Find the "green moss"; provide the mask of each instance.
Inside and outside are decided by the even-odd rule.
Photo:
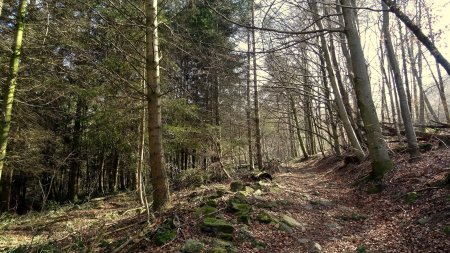
[[[201,207],[196,210],[196,214],[199,216],[201,215],[205,216],[209,216],[215,213],[216,211],[217,213],[217,209],[216,207],[208,206],[210,205],[205,205]]]
[[[445,226],[443,229],[443,231],[446,235],[450,235],[450,226]]]
[[[245,190],[245,188],[244,184],[240,181],[234,181],[230,183],[230,190],[233,192],[241,191]]]
[[[197,253],[202,252],[203,248],[204,250],[204,245],[203,243],[196,240],[190,239],[188,239],[184,244],[181,250],[182,253]]]
[[[257,216],[257,220],[261,223],[269,224],[273,220],[271,216],[266,212],[262,211],[264,212],[259,213]]]
[[[168,229],[158,229],[155,234],[153,238],[153,242],[154,241],[156,245],[161,246],[174,239],[176,239],[175,238],[177,234],[176,230]]]
[[[222,239],[227,240],[232,240],[233,236],[234,228],[232,225],[225,221],[226,220],[210,217],[206,217],[201,225],[201,231],[207,233],[209,233]]]
[[[394,164],[392,160],[384,160],[380,161],[373,161],[372,164],[372,168],[371,179],[375,181],[379,181],[383,179],[384,175],[394,167]]]
[[[413,204],[411,203],[415,203],[417,199],[418,195],[417,192],[409,192],[408,194],[407,192],[406,198],[407,202]]]

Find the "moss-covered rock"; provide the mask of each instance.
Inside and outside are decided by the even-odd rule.
[[[233,237],[234,227],[223,219],[216,218],[210,217],[206,217],[203,221],[201,225],[201,231],[212,235],[225,240],[232,240]]]
[[[176,235],[177,235],[177,231],[174,229],[166,227],[161,227],[159,228],[158,228],[154,235],[153,240],[154,241],[156,245],[160,246],[165,244],[174,239],[175,239]]]
[[[196,214],[199,216],[210,216],[218,211],[217,210],[217,209],[218,208],[207,205],[204,205],[196,210]]]
[[[227,241],[219,240],[221,239],[217,239],[212,242],[212,248],[206,252],[213,253],[237,253],[238,251],[236,247],[231,243]]]
[[[256,219],[261,223],[268,224],[272,222],[273,220],[269,213],[262,211],[264,212],[260,212],[257,216]]]
[[[234,181],[230,183],[230,189],[232,192],[243,191],[245,190],[245,185],[241,182],[243,181]]]
[[[198,253],[203,251],[204,249],[204,245],[203,243],[196,240],[190,239],[188,239],[184,244],[181,249],[181,252],[184,253]]]

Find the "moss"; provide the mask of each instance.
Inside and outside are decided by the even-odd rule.
[[[409,192],[408,194],[407,192],[406,198],[407,202],[411,204],[416,202],[418,196],[417,192]]]
[[[257,215],[257,219],[260,223],[269,224],[273,220],[271,216],[266,212],[262,211],[264,212],[262,212]]]
[[[175,238],[177,234],[176,230],[165,228],[161,228],[157,230],[153,238],[154,241],[156,245],[161,246],[174,239],[176,239]]]
[[[234,227],[223,219],[214,218],[210,217],[206,217],[201,225],[201,231],[207,233],[209,233],[222,239],[227,240],[232,240],[233,237]]]
[[[230,183],[230,190],[233,192],[241,191],[245,190],[245,188],[244,184],[240,181],[234,181]]]
[[[372,162],[372,166],[371,179],[375,181],[381,181],[386,173],[392,169],[393,169],[394,165],[393,161],[391,160],[382,160],[380,161],[374,161]]]
[[[443,231],[445,234],[450,236],[450,226],[445,226],[443,229]]]
[[[197,253],[202,252],[204,248],[204,244],[203,243],[196,240],[190,239],[188,239],[184,244],[181,250],[182,253]]]

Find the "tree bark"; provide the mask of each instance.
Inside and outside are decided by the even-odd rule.
[[[249,158],[249,162],[250,170],[254,170],[253,151],[252,135],[251,112],[251,91],[250,93],[251,82],[250,78],[251,74],[251,33],[252,32],[248,31],[247,38],[247,45],[248,49],[247,56],[247,74],[246,95],[246,109],[247,131],[248,150]]]
[[[383,31],[386,49],[387,49],[387,56],[394,74],[394,80],[399,98],[401,117],[402,115],[403,123],[405,128],[405,132],[407,140],[409,152],[412,158],[420,157],[420,153],[413,125],[411,119],[408,102],[407,96],[405,91],[400,69],[397,59],[395,55],[394,49],[389,29],[389,12],[384,11],[383,14]],[[387,10],[387,6],[383,3],[383,9]]]
[[[339,0],[343,6],[343,12],[345,23],[345,29],[352,60],[353,70],[354,70],[355,88],[358,101],[358,105],[363,121],[368,141],[368,147],[372,165],[371,178],[375,180],[381,180],[385,173],[393,168],[393,163],[389,156],[387,146],[383,138],[379,121],[377,115],[371,92],[370,81],[368,75],[365,59],[359,35],[356,26],[356,18],[355,16],[349,0]]]
[[[393,12],[411,31],[416,37],[429,51],[435,58],[438,63],[447,71],[448,75],[450,75],[450,62],[447,61],[439,51],[435,45],[422,31],[419,26],[416,25],[409,17],[404,14],[393,0],[382,0],[389,8],[391,12]]]
[[[296,128],[297,138],[298,138],[301,150],[302,150],[303,156],[305,160],[309,158],[309,156],[304,145],[303,139],[301,136],[300,128],[297,111],[295,104],[295,102],[292,96],[289,97],[290,101],[291,108],[293,115]]]
[[[258,90],[257,70],[256,47],[256,42],[255,29],[252,29],[252,44],[253,66],[253,77],[254,93],[254,97],[255,129],[256,152],[257,161],[257,165],[259,170],[263,170],[262,151],[262,141],[260,123],[259,107]],[[254,0],[253,0],[251,8],[252,18],[252,27],[256,26],[255,25],[255,11]]]
[[[169,190],[163,154],[162,137],[161,105],[160,76],[160,71],[159,60],[160,62],[158,35],[157,0],[147,0],[145,8],[146,18],[146,73],[147,95],[148,117],[149,149],[149,163],[151,171],[151,181],[153,189],[153,210],[158,211],[165,207],[170,200]]]
[[[1,111],[2,113],[0,121],[1,132],[0,141],[0,180],[6,157],[7,149],[7,145],[11,126],[12,112],[13,104],[19,69],[19,65],[22,49],[22,44],[24,28],[25,22],[24,21],[26,13],[27,0],[21,0],[17,16],[17,23],[15,29],[15,35],[13,44],[12,49],[13,52],[10,59],[10,63],[8,77],[5,84],[2,88],[3,92],[3,99]]]

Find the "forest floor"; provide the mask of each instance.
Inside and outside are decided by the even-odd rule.
[[[299,161],[285,164],[281,172],[274,175],[274,180],[258,182],[247,180],[247,187],[236,193],[231,191],[229,184],[213,184],[174,193],[171,207],[152,221],[151,225],[147,225],[147,215],[140,209],[131,209],[137,205],[132,194],[128,193],[93,200],[80,205],[68,205],[54,210],[41,213],[31,213],[23,216],[7,215],[0,216],[0,251],[13,252],[213,252],[450,252],[450,189],[437,187],[450,171],[450,150],[435,150],[425,154],[422,160],[409,163],[406,156],[395,156],[396,167],[386,176],[384,192],[369,194],[371,186],[360,182],[370,171],[369,162],[347,165],[333,157],[324,159],[316,158],[303,162]],[[217,240],[218,236],[232,241]]]

